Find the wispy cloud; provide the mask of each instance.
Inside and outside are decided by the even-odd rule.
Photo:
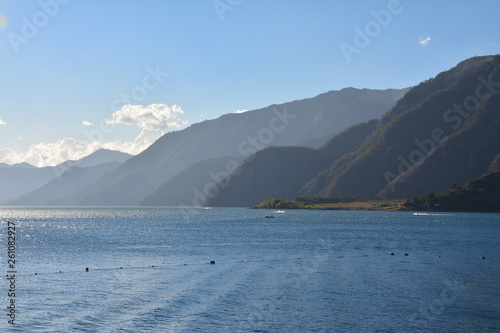
[[[4,122],[0,117],[0,126],[5,125],[8,123]]]
[[[87,126],[94,126],[94,124],[88,121],[82,121],[82,125]]]
[[[247,109],[243,110],[237,110],[232,113],[237,114],[244,113],[250,110],[245,110]]]
[[[429,36],[427,37],[424,39],[425,38],[420,38],[420,39],[419,43],[424,46],[428,45],[430,43],[431,39]]]

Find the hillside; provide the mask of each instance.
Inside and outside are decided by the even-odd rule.
[[[463,186],[458,186],[454,185],[453,188],[445,193],[437,194],[432,193],[423,195],[411,200],[404,204],[405,207],[412,210],[429,211],[448,211],[471,212],[500,212],[500,171],[497,171],[468,182]]]
[[[272,147],[258,152],[248,160],[232,174],[231,178],[220,182],[215,191],[211,193],[209,199],[205,204],[209,206],[223,206],[230,207],[253,206],[270,197],[277,197],[291,200],[304,183],[329,164],[327,160],[321,153],[313,149],[304,147],[284,147],[276,148]]]
[[[330,139],[323,146],[316,150],[302,148],[276,147],[256,153],[241,165],[236,174],[231,176],[229,181],[225,180],[224,186],[218,186],[217,191],[211,193],[204,205],[210,206],[253,206],[267,199],[277,197],[291,200],[295,198],[303,185],[318,173],[344,154],[351,152],[358,148],[371,133],[377,128],[378,120],[371,121],[353,126]]]
[[[142,206],[199,206],[206,201],[207,196],[215,183],[222,179],[237,167],[242,160],[234,157],[220,157],[199,162],[189,167],[170,179],[162,185],[153,193],[145,198],[141,203]]]
[[[333,91],[311,98],[268,107],[239,114],[228,114],[215,119],[195,124],[181,131],[167,133],[139,155],[132,157],[117,169],[101,178],[78,193],[78,203],[82,205],[138,205],[147,197],[153,193],[163,184],[189,167],[201,161],[227,156],[233,156],[243,159],[258,151],[270,146],[292,146],[333,135],[356,123],[379,117],[394,105],[407,90],[375,90],[347,88],[339,91]],[[176,193],[163,193],[168,196]],[[221,170],[205,170],[217,172]]]
[[[341,157],[329,168],[321,172],[302,189],[301,196],[379,195],[391,198],[405,198],[428,192],[438,192],[446,190],[454,183],[462,183],[472,178],[482,175],[492,163],[500,151],[498,143],[500,130],[498,119],[499,102],[494,82],[500,82],[500,56],[472,58],[459,64],[449,71],[439,74],[436,78],[422,83],[408,92],[382,120],[378,129],[355,151]],[[479,90],[482,96],[475,97]],[[472,104],[476,99],[481,101]]]

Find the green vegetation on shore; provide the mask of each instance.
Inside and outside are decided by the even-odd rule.
[[[409,210],[432,211],[446,211],[469,212],[500,212],[500,170],[489,174],[480,178],[474,179],[463,186],[454,185],[448,192],[435,194],[434,193],[424,194],[416,198],[409,200],[403,204],[404,208]]]
[[[322,210],[369,210],[402,211],[446,211],[469,212],[500,212],[500,171],[496,171],[479,178],[474,179],[462,186],[455,185],[448,191],[444,193],[434,193],[424,194],[418,197],[404,201],[402,200],[386,200],[375,197],[363,196],[316,197],[298,197],[295,201],[291,201],[277,198],[265,201],[253,208],[260,209],[299,209]]]
[[[309,198],[299,197],[296,201],[292,201],[274,198],[263,202],[252,208],[259,209],[298,209],[321,210],[399,210],[403,210],[402,204],[403,202],[399,200],[384,200],[376,198],[360,196],[351,197],[343,196],[341,197],[332,197],[328,198],[320,197]]]

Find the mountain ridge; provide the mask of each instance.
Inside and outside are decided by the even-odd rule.
[[[500,107],[500,93],[493,88],[500,87],[500,56],[484,56],[464,60],[451,69],[410,89],[365,135],[359,137],[355,145],[345,146],[336,154],[333,146],[319,148],[331,157],[329,167],[321,170],[300,189],[296,196],[311,197],[359,196],[376,196],[390,198],[401,198],[412,197],[426,192],[447,190],[454,182],[463,182],[483,174],[488,169],[498,168],[500,150],[496,143],[500,142],[500,117],[498,111]],[[242,174],[230,178],[228,188],[221,189],[219,196],[225,196],[225,191],[232,191],[232,197],[239,196],[232,186],[238,187],[241,193],[252,192],[252,181],[238,182]],[[267,196],[261,195],[260,202],[245,202],[244,206],[251,206],[272,198],[293,199],[290,193],[280,196],[270,191]],[[211,197],[205,205],[214,206],[234,205],[231,200],[225,202]],[[352,141],[355,136],[355,126],[342,134]],[[241,169],[249,175],[256,172],[243,163]],[[457,109],[457,105],[463,105],[462,109]],[[480,91],[482,96],[475,97]]]
[[[226,114],[216,119],[194,124],[183,130],[167,133],[140,154],[131,158],[115,170],[105,175],[80,193],[78,203],[82,205],[139,205],[146,198],[158,190],[160,186],[189,167],[204,160],[226,156],[247,157],[259,150],[271,146],[289,146],[298,145],[308,141],[332,135],[358,122],[381,116],[397,102],[408,89],[398,89],[378,90],[347,88],[339,91],[333,91],[310,98],[267,107],[238,114]]]

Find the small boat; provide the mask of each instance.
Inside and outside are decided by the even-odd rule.
[[[274,216],[272,215],[266,215],[265,218],[274,218]]]
[[[285,213],[285,211],[281,210],[279,210],[274,213]]]

